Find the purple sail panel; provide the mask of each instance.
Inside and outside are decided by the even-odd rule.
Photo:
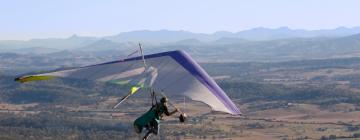
[[[203,68],[190,57],[186,52],[182,51],[174,51],[171,55],[176,61],[186,69],[193,75],[203,84],[223,103],[231,112],[231,114],[241,114],[241,113],[234,103],[231,100],[225,93],[216,83],[206,72]]]

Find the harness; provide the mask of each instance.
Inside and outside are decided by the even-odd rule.
[[[153,90],[151,94],[152,102],[152,107],[156,106],[160,103],[158,103],[156,95],[154,91]]]
[[[162,114],[164,111],[161,104],[158,102],[157,97],[154,91],[153,90],[151,94],[152,102],[152,106],[151,110],[153,110],[158,118],[156,119],[160,119],[162,118]]]

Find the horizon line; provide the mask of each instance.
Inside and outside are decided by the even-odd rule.
[[[213,35],[220,32],[236,33],[253,30],[258,29],[268,29],[272,30],[281,29],[298,30],[309,31],[316,31],[327,30],[346,29],[350,29],[359,28],[360,30],[360,25],[358,26],[339,26],[332,28],[311,29],[301,28],[294,28],[287,26],[271,27],[267,27],[261,26],[235,31],[219,30],[212,32],[207,33],[205,32],[197,32],[181,29],[153,29],[142,29],[127,31],[120,32],[107,35],[105,34],[101,35],[89,34],[88,35],[80,33],[75,33],[68,35],[64,36],[48,37],[38,37],[23,39],[1,39],[0,37],[0,41],[29,41],[33,40],[52,39],[66,39],[74,37],[85,37],[100,38],[104,38],[106,37],[119,35],[125,33],[138,32],[142,31],[155,32],[164,31],[183,32],[187,32],[197,34]]]

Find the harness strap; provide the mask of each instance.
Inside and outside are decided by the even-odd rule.
[[[156,95],[154,91],[152,89],[151,93],[152,91],[151,95],[152,101],[152,106],[158,105],[158,103]]]

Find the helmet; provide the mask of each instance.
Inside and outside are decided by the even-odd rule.
[[[161,103],[164,103],[168,101],[169,100],[165,97],[162,97],[160,100]]]

